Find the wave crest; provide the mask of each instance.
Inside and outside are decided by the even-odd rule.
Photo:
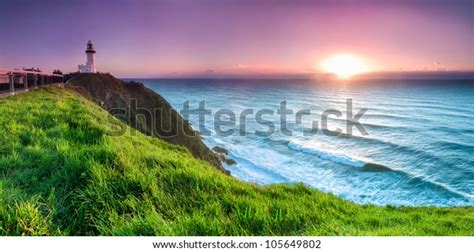
[[[361,168],[365,166],[366,162],[351,157],[341,153],[337,153],[319,149],[314,147],[305,145],[297,141],[288,141],[288,147],[291,149],[302,152],[314,155],[320,158],[342,164],[347,165],[354,167]]]

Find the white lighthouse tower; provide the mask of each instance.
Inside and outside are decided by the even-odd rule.
[[[96,73],[95,54],[96,52],[93,45],[91,41],[89,40],[87,44],[87,47],[85,52],[87,56],[87,60],[85,65],[80,65],[78,66],[80,74],[81,73]]]

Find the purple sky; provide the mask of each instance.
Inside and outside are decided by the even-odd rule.
[[[85,62],[85,43],[91,38],[97,49],[97,67],[99,71],[110,72],[122,77],[196,76],[203,75],[289,73],[293,74],[317,72],[322,61],[333,55],[348,53],[356,55],[363,59],[371,71],[428,70],[443,68],[450,70],[474,71],[474,9],[472,0],[350,1],[257,1],[207,0],[143,1],[71,0],[67,1],[51,0],[2,0],[0,20],[0,67],[10,67],[37,66],[45,70],[60,69],[67,72],[77,70],[77,65]]]

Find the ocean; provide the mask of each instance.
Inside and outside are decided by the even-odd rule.
[[[188,119],[196,130],[201,130],[203,139],[209,148],[219,146],[229,150],[229,158],[235,160],[236,164],[224,165],[236,178],[258,184],[285,183],[301,182],[322,191],[330,193],[354,202],[381,205],[432,206],[459,206],[474,205],[474,83],[467,81],[424,81],[418,80],[376,81],[352,83],[327,83],[311,80],[167,79],[136,79],[167,99],[177,111],[184,113],[183,106],[187,102],[190,110],[198,110],[200,101],[207,114],[200,119],[197,114],[190,114]],[[348,123],[358,123],[358,127],[347,127]],[[286,114],[286,120],[282,120],[283,109]],[[355,118],[357,113],[362,113],[359,118]],[[346,114],[352,110],[352,117]],[[216,120],[221,126],[216,128]],[[242,120],[242,111],[246,115]]]

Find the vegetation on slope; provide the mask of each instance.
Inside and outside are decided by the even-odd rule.
[[[223,172],[229,174],[227,170],[224,169],[218,156],[207,147],[201,139],[198,133],[194,131],[190,124],[182,118],[180,114],[162,97],[158,94],[147,88],[142,83],[132,82],[124,82],[109,74],[98,73],[100,74],[80,73],[82,74],[72,74],[68,82],[68,87],[78,92],[90,100],[94,101],[100,105],[130,126],[147,135],[158,137],[170,143],[183,146],[188,149],[194,157],[207,161]]]
[[[301,184],[287,185],[258,186],[239,181],[218,171],[208,163],[194,158],[186,149],[143,134],[127,127],[127,133],[120,136],[111,136],[106,133],[122,122],[112,122],[106,111],[72,91],[55,88],[49,88],[0,100],[0,194],[0,235],[310,235],[474,235],[473,207],[445,208],[423,207],[412,208],[379,207],[367,205],[358,205],[309,188]]]

